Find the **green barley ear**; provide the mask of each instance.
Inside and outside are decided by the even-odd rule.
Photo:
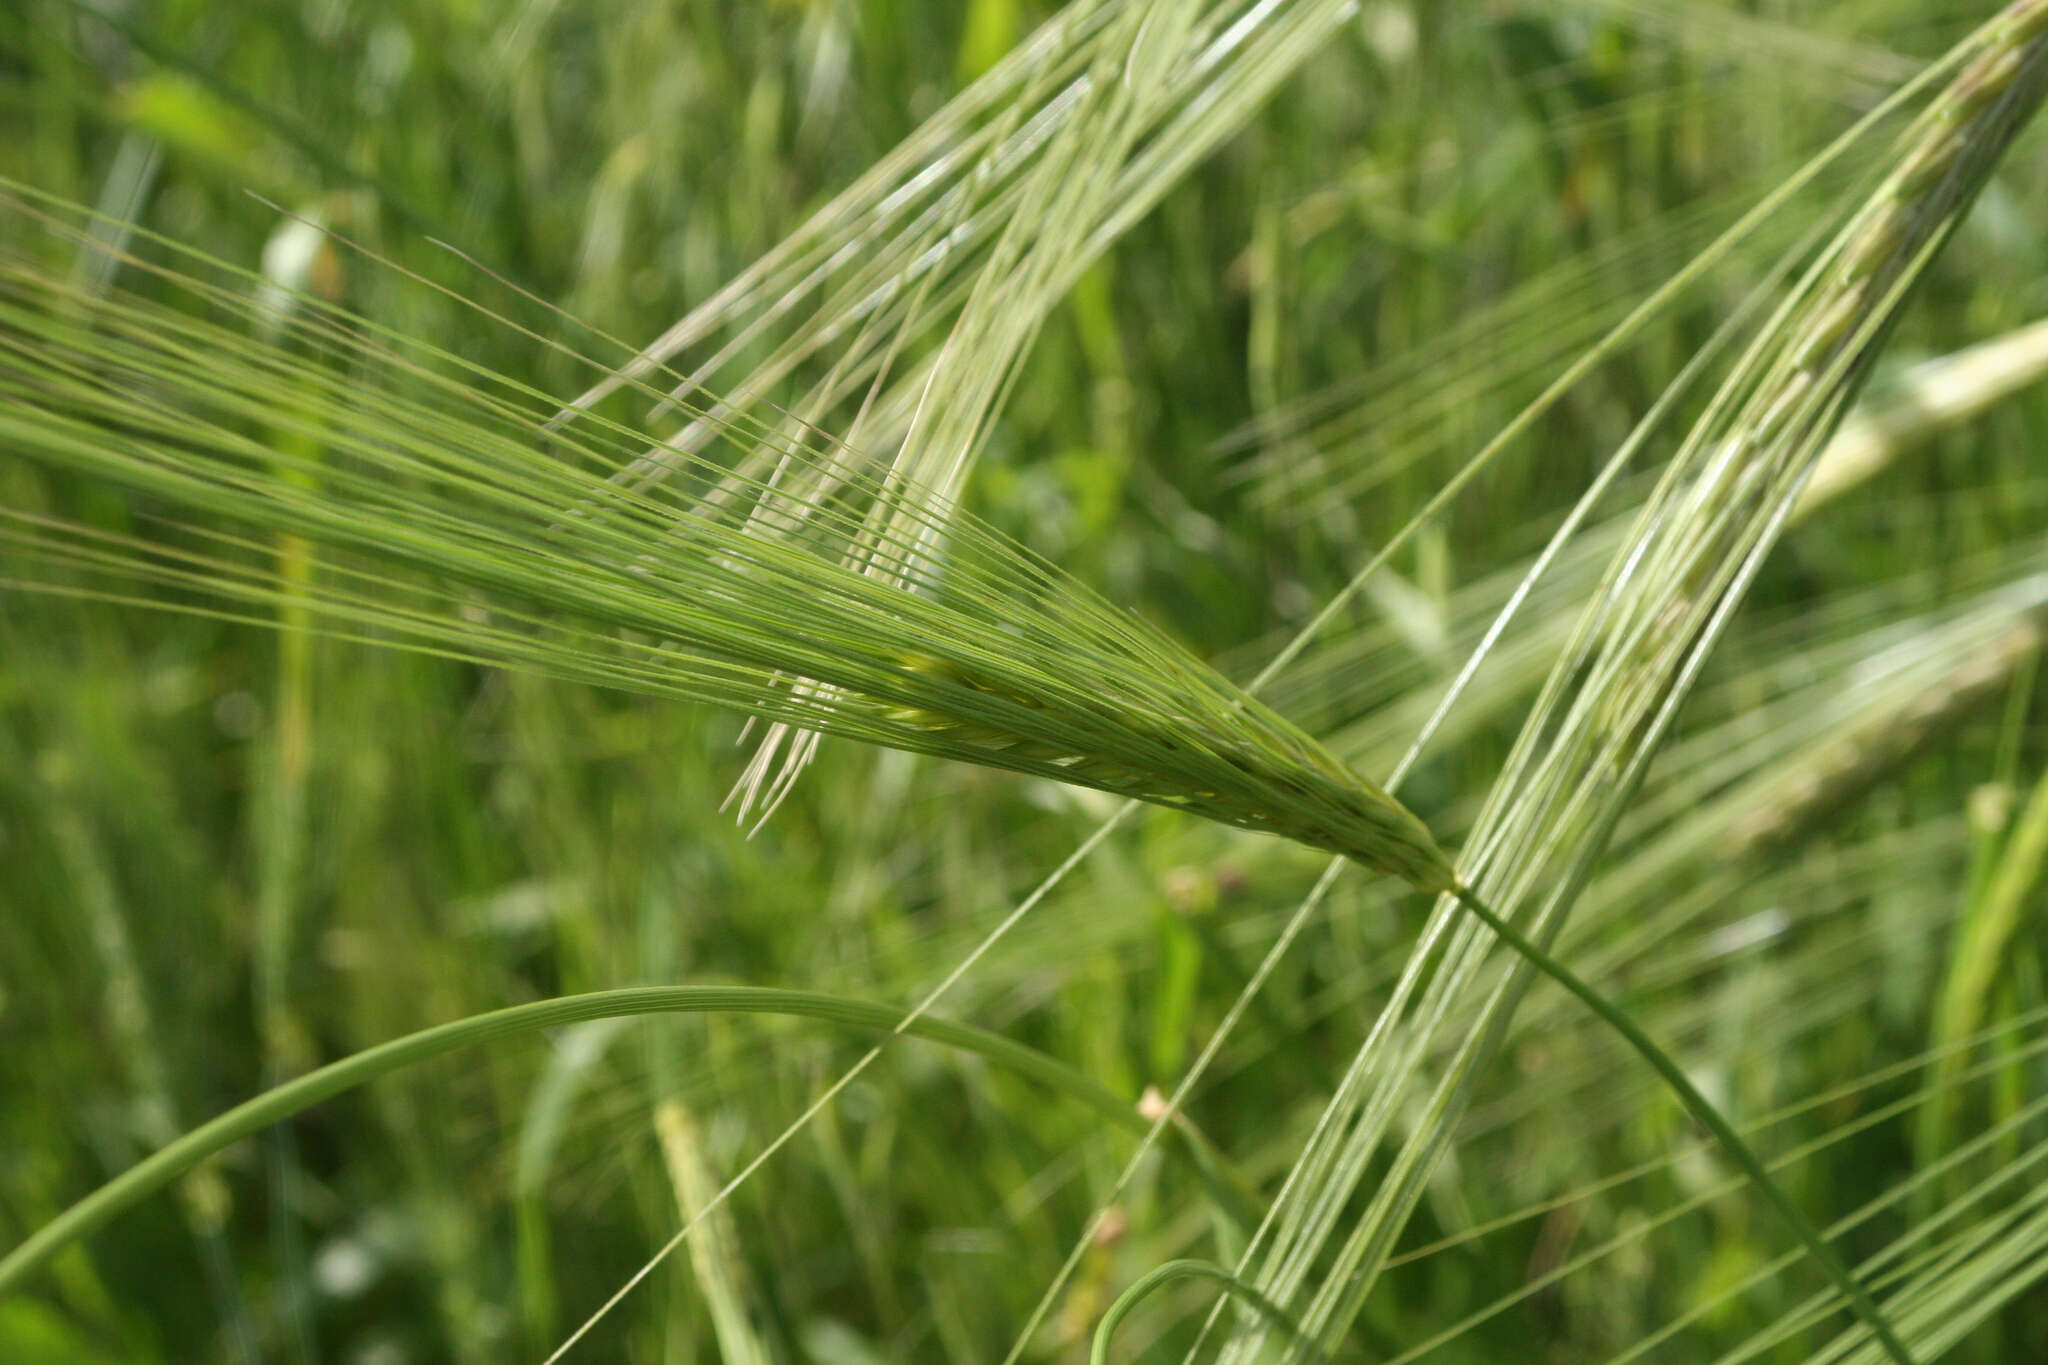
[[[6,247],[0,271],[0,446],[43,472],[52,500],[82,479],[127,491],[131,513],[93,524],[20,504],[0,508],[0,558],[12,588],[134,602],[270,625],[299,611],[313,629],[572,680],[729,706],[764,720],[1096,788],[1339,852],[1434,892],[1455,884],[1449,863],[1417,817],[1157,631],[938,499],[874,486],[842,467],[837,502],[795,505],[770,483],[738,485],[730,468],[678,452],[672,481],[636,489],[611,478],[646,448],[646,434],[595,416],[555,425],[556,400],[309,298],[285,317],[264,308],[250,278],[156,241],[176,265],[123,262],[153,292],[84,293]],[[288,534],[317,549],[318,573],[286,579],[265,547]],[[20,215],[77,237],[76,211],[14,186]],[[853,547],[901,568],[881,577],[848,565]],[[792,446],[785,467],[825,465],[835,452]],[[734,442],[751,451],[761,433],[743,430]]]
[[[1310,1359],[1355,1322],[1465,1113],[1474,1074],[1488,1063],[1532,973],[1545,971],[1625,1036],[1718,1139],[1800,1236],[1889,1359],[1913,1359],[1891,1321],[1689,1080],[1628,1017],[1547,956],[1708,656],[1778,536],[1910,295],[2048,89],[2048,0],[2019,0],[1931,70],[1951,82],[1909,129],[1882,181],[1784,298],[1685,439],[1575,627],[1467,841],[1462,883],[1438,908],[1389,1003],[1316,1126],[1321,1140],[1298,1161],[1269,1225],[1279,1230],[1239,1268],[1240,1277],[1295,1314],[1313,1344],[1285,1358]],[[1246,1322],[1217,1357],[1225,1365],[1270,1360],[1270,1327]],[[1427,1120],[1396,1140],[1392,1125],[1414,1100],[1425,1086]],[[1501,939],[1519,956],[1504,972],[1489,970]]]

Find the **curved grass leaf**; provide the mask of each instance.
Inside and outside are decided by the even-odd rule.
[[[621,988],[518,1005],[432,1027],[361,1051],[282,1084],[188,1131],[67,1209],[0,1259],[0,1298],[14,1291],[68,1245],[102,1227],[126,1210],[231,1144],[340,1093],[425,1060],[457,1050],[543,1030],[605,1019],[673,1013],[758,1013],[817,1019],[871,1032],[903,1032],[986,1058],[1086,1105],[1117,1126],[1142,1134],[1152,1127],[1136,1107],[1050,1056],[985,1030],[924,1015],[907,1019],[900,1010],[834,995],[761,987],[670,986]],[[1236,1187],[1205,1160],[1195,1164],[1226,1210],[1243,1213]]]

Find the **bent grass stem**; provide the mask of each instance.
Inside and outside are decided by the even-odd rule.
[[[1891,1328],[1884,1315],[1820,1232],[1771,1176],[1759,1157],[1711,1102],[1686,1076],[1680,1066],[1621,1009],[1505,920],[1461,881],[1449,894],[1527,962],[1569,992],[1620,1035],[1669,1086],[1690,1113],[1705,1128],[1800,1241],[1896,1365],[1915,1365],[1913,1356]]]
[[[1153,1292],[1176,1280],[1199,1279],[1216,1283],[1228,1293],[1282,1328],[1290,1337],[1300,1338],[1300,1327],[1286,1311],[1258,1290],[1221,1267],[1208,1262],[1190,1259],[1167,1261],[1139,1279],[1123,1292],[1104,1314],[1097,1327],[1090,1353],[1090,1365],[1109,1365],[1109,1348],[1115,1331],[1125,1317]]]

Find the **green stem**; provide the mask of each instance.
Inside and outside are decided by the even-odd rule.
[[[1914,1365],[1913,1358],[1874,1302],[1810,1220],[1799,1210],[1754,1152],[1706,1096],[1693,1085],[1675,1061],[1619,1008],[1488,907],[1469,887],[1460,882],[1450,894],[1531,965],[1571,993],[1614,1030],[1664,1079],[1697,1121],[1704,1125],[1752,1184],[1764,1196],[1849,1303],[1896,1365]]]
[[[1302,1334],[1298,1325],[1279,1305],[1255,1288],[1218,1266],[1197,1260],[1176,1260],[1161,1265],[1131,1285],[1107,1310],[1096,1328],[1089,1365],[1108,1365],[1111,1338],[1117,1326],[1146,1297],[1155,1290],[1177,1279],[1202,1279],[1214,1282],[1286,1331],[1289,1336],[1298,1339]]]
[[[64,1249],[227,1146],[330,1097],[411,1064],[455,1050],[511,1036],[603,1018],[664,1013],[768,1013],[819,1019],[872,1031],[905,1033],[970,1052],[1047,1085],[1136,1134],[1151,1128],[1132,1103],[1048,1055],[984,1029],[926,1016],[907,1018],[896,1008],[812,992],[753,987],[670,986],[625,988],[543,1000],[450,1022],[383,1043],[287,1081],[184,1134],[78,1201],[0,1259],[0,1298],[14,1291]],[[1194,1166],[1212,1195],[1233,1217],[1259,1221],[1216,1163],[1215,1153],[1200,1150]]]

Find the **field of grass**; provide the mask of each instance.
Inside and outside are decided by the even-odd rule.
[[[749,1365],[1125,1361],[2014,1362],[2048,1359],[2048,704],[2036,683],[2048,612],[2048,151],[2048,4],[1897,0],[463,0],[21,0],[0,10],[0,1363],[728,1361]],[[1561,962],[1678,1064],[1687,1097],[1555,976]],[[1816,1228],[1868,1300],[1853,1306],[1797,1222]],[[78,1217],[54,1221],[161,1148],[184,1144]],[[1540,961],[1502,942],[1461,895],[1508,918]]]

